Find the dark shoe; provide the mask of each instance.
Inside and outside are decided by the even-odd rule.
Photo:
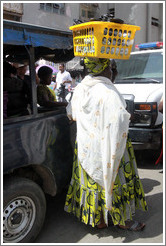
[[[119,228],[126,230],[134,231],[138,231],[143,230],[143,229],[145,226],[145,224],[137,221],[131,220],[129,220],[125,222],[126,225],[125,226],[121,225],[118,225]]]

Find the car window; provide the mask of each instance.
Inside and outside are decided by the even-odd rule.
[[[118,75],[116,79],[116,81],[128,79],[138,79],[133,81],[135,82],[133,83],[140,83],[139,79],[145,79],[145,81],[148,79],[153,79],[159,82],[161,82],[163,77],[163,57],[162,52],[157,52],[155,53],[147,53],[133,54],[131,55],[129,60],[118,60],[116,61],[117,65]]]

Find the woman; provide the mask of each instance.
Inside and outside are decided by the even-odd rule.
[[[105,228],[108,224],[108,214],[110,214],[114,225],[118,225],[120,228],[132,230],[140,230],[144,228],[145,224],[132,220],[132,215],[137,207],[147,211],[147,207],[142,186],[138,174],[133,148],[127,137],[130,115],[126,110],[126,105],[125,101],[113,84],[110,79],[114,80],[117,72],[113,63],[112,68],[109,59],[91,58],[85,58],[84,61],[88,74],[75,89],[71,103],[67,106],[68,116],[77,122],[77,145],[75,149],[75,154],[72,177],[66,198],[65,211],[72,213],[83,222],[99,228]]]
[[[158,163],[163,163],[163,126],[162,128],[162,145],[160,154],[158,158],[155,163],[155,165],[160,164]],[[159,103],[158,107],[158,111],[163,114],[163,95]]]
[[[56,99],[54,91],[48,88],[48,84],[49,86],[51,83],[53,70],[50,68],[46,66],[42,66],[38,71],[38,76],[40,80],[40,84],[37,87],[37,100],[39,105],[42,106],[48,107],[63,106],[67,106],[67,103],[65,102],[57,102]]]

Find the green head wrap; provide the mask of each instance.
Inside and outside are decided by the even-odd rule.
[[[85,57],[84,60],[85,67],[86,67],[89,74],[96,75],[101,73],[101,72],[105,70],[105,68],[109,66],[110,65],[110,61],[109,59],[101,58],[89,58]]]

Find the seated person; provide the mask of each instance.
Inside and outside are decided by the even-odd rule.
[[[38,76],[40,80],[40,84],[37,87],[37,101],[40,106],[48,107],[63,106],[67,106],[67,103],[65,102],[57,102],[56,99],[54,91],[50,91],[52,90],[47,87],[51,84],[52,76],[52,72],[54,71],[50,68],[46,66],[42,66],[38,71]]]
[[[9,63],[5,61],[3,64],[3,70],[4,68],[3,75],[3,91],[7,92],[8,97],[7,100],[7,117],[13,116],[18,115],[16,116],[21,116],[29,114],[28,107],[27,97],[25,89],[25,86],[22,80],[19,79],[12,76],[15,72],[14,71],[14,67]]]
[[[19,79],[24,81],[24,84],[27,96],[28,103],[31,105],[32,103],[32,87],[31,80],[29,75],[26,75],[27,69],[27,65],[23,64],[18,64],[16,63],[15,65],[17,69],[17,78],[19,78]]]

